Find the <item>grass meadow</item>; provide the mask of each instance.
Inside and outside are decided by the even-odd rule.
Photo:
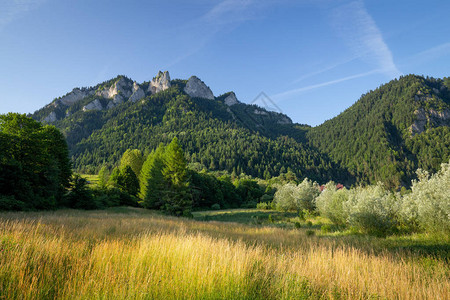
[[[154,212],[136,208],[115,208],[101,211],[60,210],[51,212],[32,212],[0,213],[0,299],[258,299],[447,299],[450,292],[449,237],[420,235],[381,238],[337,232],[323,232],[320,225],[327,222],[323,219],[296,221],[294,216],[275,212],[254,210],[234,210],[211,212],[197,212],[194,219],[180,219],[160,215]]]

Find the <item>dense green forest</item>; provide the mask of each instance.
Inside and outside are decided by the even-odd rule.
[[[115,166],[123,153],[129,148],[138,149],[147,154],[161,143],[169,143],[173,137],[177,137],[185,152],[189,163],[198,163],[200,169],[215,170],[224,170],[238,175],[242,173],[256,177],[267,178],[291,171],[299,177],[305,176],[321,181],[347,179],[348,174],[330,161],[327,156],[299,141],[304,137],[304,128],[297,129],[290,125],[277,123],[276,114],[261,116],[256,120],[249,117],[247,105],[241,104],[228,107],[220,99],[214,100],[191,98],[183,93],[180,86],[174,84],[170,89],[147,97],[137,103],[127,102],[107,111],[78,111],[61,120],[54,123],[65,134],[71,152],[75,170],[84,173],[97,173],[102,165]],[[260,121],[265,123],[263,127],[258,128]]]
[[[409,75],[384,85],[379,88],[364,95],[352,106],[336,117],[308,131],[308,139],[311,145],[328,154],[337,163],[348,169],[350,173],[362,183],[375,183],[379,181],[386,183],[389,187],[397,187],[408,184],[415,175],[415,169],[421,168],[435,173],[439,168],[441,163],[448,161],[450,154],[450,92],[448,88],[448,81]],[[421,132],[414,132],[413,124],[418,123],[420,109],[424,111],[425,118]]]
[[[122,205],[137,206],[160,210],[172,215],[181,216],[190,216],[192,209],[209,208],[255,207],[265,194],[267,201],[272,199],[274,190],[247,176],[234,177],[223,175],[219,177],[203,171],[198,172],[188,167],[184,153],[176,137],[167,145],[161,144],[154,150],[145,156],[137,149],[125,151],[121,157],[120,164],[110,172],[105,164],[99,172],[99,183],[95,186],[89,186],[86,179],[77,174],[72,175],[67,144],[62,134],[53,126],[42,124],[24,115],[9,113],[0,117],[0,210],[30,210],[53,209],[63,207],[83,209],[96,209]]]
[[[96,174],[103,165],[110,169],[117,167],[122,154],[128,149],[139,149],[145,157],[161,143],[168,144],[176,136],[185,154],[188,165],[197,170],[224,171],[233,176],[244,174],[265,179],[291,172],[298,178],[309,178],[322,184],[330,180],[343,183],[348,186],[361,183],[366,184],[382,181],[390,188],[408,187],[418,167],[434,173],[450,156],[450,136],[449,127],[450,95],[448,78],[438,79],[409,75],[401,77],[365,94],[352,106],[336,117],[316,127],[291,123],[288,116],[238,102],[231,106],[224,103],[230,92],[211,100],[191,97],[184,92],[186,80],[172,80],[170,88],[155,94],[147,93],[138,101],[125,101],[109,109],[97,110],[86,110],[82,107],[97,98],[105,107],[109,100],[92,93],[70,106],[58,105],[59,98],[33,115],[36,120],[43,121],[48,114],[55,111],[56,120],[52,124],[61,130],[66,137],[74,168],[76,172]],[[90,89],[100,91],[109,88],[120,80],[130,85],[132,81],[123,75]],[[148,81],[140,86],[147,89]],[[87,93],[88,89],[80,89]]]

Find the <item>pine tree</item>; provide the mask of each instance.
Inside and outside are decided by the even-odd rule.
[[[167,147],[164,156],[164,160],[165,166],[163,172],[164,177],[168,180],[169,184],[174,186],[178,186],[182,185],[186,183],[187,175],[187,166],[184,154],[178,142],[178,139],[175,137],[172,141]]]
[[[100,170],[98,174],[98,186],[103,189],[107,187],[108,179],[109,175],[108,174],[108,168],[105,166],[103,166]]]
[[[163,196],[166,189],[166,184],[165,179],[162,173],[164,166],[163,156],[164,154],[164,147],[161,143],[158,148],[150,153],[147,158],[143,165],[140,176],[140,197],[142,200],[142,204],[145,208],[154,209],[160,209],[163,205]]]
[[[169,213],[178,216],[191,216],[192,203],[192,199],[189,193],[188,188],[187,167],[185,157],[176,137],[175,137],[167,147],[164,156],[164,161],[165,165],[162,171],[168,185],[164,200],[165,198],[165,210]]]

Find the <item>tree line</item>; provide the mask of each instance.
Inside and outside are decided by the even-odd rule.
[[[213,175],[204,170],[195,170],[195,165],[188,166],[184,153],[176,137],[167,145],[161,144],[144,158],[142,152],[136,149],[126,150],[120,161],[120,165],[116,167],[109,173],[106,166],[102,167],[98,175],[99,179],[98,186],[105,190],[115,188],[132,196],[137,204],[149,209],[160,210],[172,215],[181,216],[190,216],[193,209],[210,209],[248,207],[255,207],[263,196],[273,195],[272,190],[251,177],[242,174],[238,176],[231,176],[225,173]]]
[[[71,164],[66,140],[56,127],[42,124],[21,114],[9,113],[0,117],[0,210],[28,210],[51,209],[62,207],[85,209],[96,209],[122,205],[140,206],[151,209],[157,209],[176,216],[190,216],[192,209],[256,207],[262,196],[270,197],[274,192],[256,180],[246,175],[230,175],[224,172],[213,175],[197,164],[188,165],[185,154],[176,136],[168,145],[161,144],[146,155],[136,149],[129,149],[124,152],[117,167],[111,170],[106,166],[102,167],[98,175],[98,185],[90,185],[87,179],[77,174],[72,174]]]

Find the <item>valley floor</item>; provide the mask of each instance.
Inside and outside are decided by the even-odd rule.
[[[450,275],[449,258],[450,238],[421,235],[380,238],[330,231],[327,220],[315,218],[300,220],[293,214],[256,210],[236,210],[196,212],[193,220],[168,217],[143,209],[121,207],[102,211],[62,210],[51,212],[0,213],[0,299],[101,299],[317,299],[322,298],[345,299],[446,299],[450,291]]]

